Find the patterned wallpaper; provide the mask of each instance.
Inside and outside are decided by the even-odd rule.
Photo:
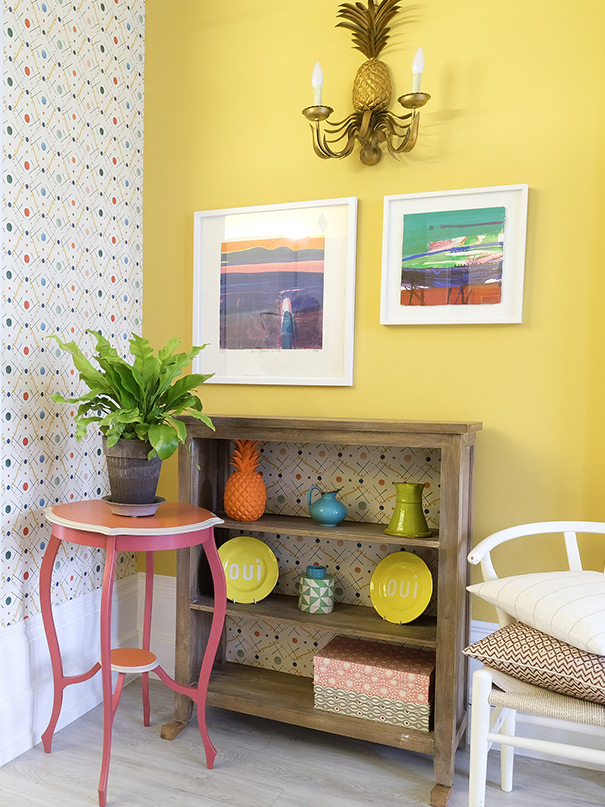
[[[54,331],[66,341],[73,339],[89,354],[92,345],[84,330],[99,329],[116,345],[125,344],[131,331],[142,331],[142,225],[144,0],[10,0],[4,4],[3,23],[2,292],[1,329],[0,592],[0,627],[20,621],[38,612],[38,571],[49,533],[42,511],[51,503],[105,495],[107,484],[99,436],[93,433],[82,443],[76,442],[70,408],[50,401],[50,393],[75,394],[79,386],[70,359],[46,338]],[[53,596],[56,601],[67,601],[101,585],[104,556],[95,550],[65,545],[56,559]],[[123,576],[136,572],[134,556],[121,555],[118,574]]]

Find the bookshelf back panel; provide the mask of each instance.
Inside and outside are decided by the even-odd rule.
[[[394,483],[404,481],[421,483],[425,486],[423,500],[426,520],[430,529],[439,529],[441,449],[281,442],[262,442],[259,468],[267,486],[267,499],[266,512],[279,515],[308,516],[307,505],[308,491],[313,484],[325,491],[340,489],[339,498],[348,508],[347,519],[358,522],[388,523],[392,515],[395,502]]]
[[[370,581],[376,565],[387,556],[400,550],[399,546],[382,543],[353,542],[322,537],[313,539],[305,536],[229,530],[228,537],[250,534],[266,543],[273,551],[278,561],[279,573],[275,593],[298,596],[298,579],[308,565],[325,566],[328,573],[335,577],[335,602],[373,608],[370,596]],[[438,551],[432,548],[411,547],[406,550],[419,556],[429,566],[433,579],[433,593],[425,614],[429,616],[436,616],[438,561]],[[200,593],[210,593],[201,588]]]

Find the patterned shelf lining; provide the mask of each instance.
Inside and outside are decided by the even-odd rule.
[[[414,448],[272,442],[261,443],[261,460],[259,467],[267,487],[267,512],[295,516],[307,516],[307,494],[310,487],[316,484],[325,491],[341,489],[338,497],[348,508],[348,519],[359,522],[389,523],[395,501],[395,491],[393,483],[403,481],[424,483],[425,514],[429,528],[438,528],[439,512],[441,451],[437,448],[429,450]]]
[[[348,506],[348,520],[389,524],[395,501],[394,481],[425,482],[425,515],[430,528],[437,529],[439,525],[440,483],[440,451],[391,447],[303,444],[280,442],[261,443],[261,461],[259,467],[267,486],[267,513],[307,517],[307,491],[315,484],[326,490],[342,489],[338,497]],[[388,543],[386,534],[384,543],[359,543],[330,538],[318,538],[258,532],[254,535],[262,540],[275,552],[279,566],[279,577],[275,593],[298,596],[298,578],[308,565],[321,564],[335,577],[335,601],[372,608],[369,587],[372,572],[379,561],[402,548]],[[226,628],[227,635],[226,656],[228,661],[309,677],[313,676],[313,655],[333,637],[333,633],[298,625],[278,624],[263,618],[228,616]],[[433,574],[434,593],[425,614],[436,615],[437,552],[428,548],[408,548],[426,562]],[[247,533],[231,529],[230,537]]]

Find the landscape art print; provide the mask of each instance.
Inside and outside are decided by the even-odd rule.
[[[493,305],[501,303],[504,252],[505,206],[447,210],[404,214],[401,263],[400,305],[405,306],[458,306]]]
[[[194,373],[211,374],[208,383],[352,386],[354,335],[357,201],[354,196],[341,198],[203,211],[196,211],[194,217],[193,343],[206,346],[194,362]]]
[[[225,241],[221,243],[221,264],[219,330],[220,350],[320,350],[323,345],[324,275],[325,239],[321,237],[290,238],[278,237]]]

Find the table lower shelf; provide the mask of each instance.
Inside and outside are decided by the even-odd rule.
[[[391,725],[314,709],[313,704],[313,683],[311,679],[233,663],[226,663],[214,668],[208,690],[207,703],[212,706],[350,737],[429,754],[434,752],[434,732],[422,732]]]

